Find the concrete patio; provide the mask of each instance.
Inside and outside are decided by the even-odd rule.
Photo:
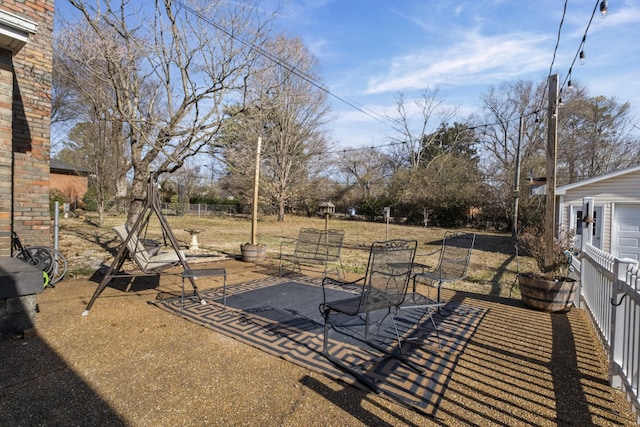
[[[519,300],[445,290],[444,298],[488,309],[453,371],[435,418],[427,417],[384,398],[328,378],[167,313],[147,303],[160,293],[180,295],[180,276],[163,275],[157,287],[134,285],[129,293],[109,286],[97,300],[88,317],[80,316],[98,283],[87,280],[66,280],[38,296],[39,311],[34,336],[0,342],[0,425],[111,425],[115,426],[180,425],[495,425],[635,425],[635,417],[622,394],[608,386],[606,360],[589,325],[586,313],[576,309],[567,314],[549,314],[526,309]],[[233,261],[207,263],[207,267],[226,267],[229,285],[275,275],[275,268]],[[220,281],[199,281],[201,290],[221,285]]]

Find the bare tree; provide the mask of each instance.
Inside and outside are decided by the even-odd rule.
[[[94,196],[99,216],[99,224],[102,225],[106,203],[116,198],[123,198],[127,195],[126,174],[130,166],[122,120],[117,111],[113,108],[114,92],[104,80],[103,75],[108,73],[107,62],[96,55],[96,46],[110,42],[101,40],[85,26],[76,26],[73,31],[59,30],[54,37],[54,79],[52,103],[55,105],[53,122],[72,126],[61,153],[67,160],[91,170],[90,194]],[[89,72],[83,67],[78,66],[79,63],[91,63],[92,67]]]
[[[118,157],[113,150],[121,149],[122,145],[114,145],[111,141],[118,140],[118,135],[110,139],[110,134],[114,131],[105,120],[94,122],[85,122],[77,124],[70,133],[64,149],[59,152],[57,157],[78,166],[84,167],[90,170],[92,174],[89,180],[88,194],[95,200],[98,216],[98,223],[101,227],[104,223],[104,214],[108,203],[116,198],[116,187],[112,184],[122,178],[121,170],[118,169]]]
[[[133,223],[140,213],[150,172],[160,173],[173,172],[180,168],[185,160],[201,152],[220,130],[226,103],[233,100],[241,102],[250,70],[264,41],[267,29],[256,3],[156,0],[152,5],[142,6],[137,2],[122,0],[118,2],[92,2],[80,0],[68,0],[82,15],[85,24],[102,43],[92,46],[97,61],[83,61],[76,64],[87,74],[100,76],[113,94],[111,108],[122,122],[127,141],[133,175],[128,223]]]
[[[511,195],[514,188],[519,131],[519,118],[523,117],[523,131],[520,149],[522,161],[520,182],[526,183],[525,174],[542,175],[546,168],[546,111],[538,111],[541,105],[546,105],[543,82],[536,86],[528,80],[502,83],[498,88],[491,86],[483,97],[485,114],[482,119],[486,125],[477,128],[482,156],[482,167],[493,195],[490,199],[492,206],[504,206],[504,218],[511,217]],[[585,88],[574,82],[572,90],[566,89],[562,95],[563,102],[558,111],[558,152],[556,184],[562,185],[623,168],[637,162],[640,151],[639,141],[632,136],[633,123],[629,117],[629,103],[618,104],[615,100],[600,96],[589,97]],[[532,216],[538,208],[538,200],[526,191],[520,191],[520,208]]]
[[[190,159],[184,161],[183,167],[171,175],[171,182],[175,184],[177,187],[181,188],[185,198],[185,203],[191,203],[191,199],[194,195],[201,180],[200,167],[195,165],[193,161]]]
[[[619,104],[615,99],[602,96],[590,97],[583,86],[574,83],[573,90],[563,93],[563,104],[559,111],[558,138],[558,182],[565,184],[614,171],[637,163],[640,152],[640,141],[632,135],[633,125],[629,115],[630,111],[630,103]]]
[[[252,81],[260,91],[257,95],[257,102],[262,111],[266,111],[264,156],[265,174],[270,177],[265,182],[265,187],[273,197],[278,208],[278,221],[284,221],[286,206],[291,197],[295,197],[295,187],[308,179],[313,165],[309,160],[326,151],[327,145],[323,127],[326,122],[328,109],[326,100],[327,94],[319,85],[320,80],[319,63],[299,38],[290,38],[280,35],[269,41],[265,47],[279,60],[275,63],[266,58],[261,59],[258,72],[254,73]]]
[[[498,87],[490,86],[482,98],[485,113],[482,117],[483,125],[477,128],[476,132],[481,159],[480,165],[485,175],[487,183],[488,198],[485,202],[492,212],[500,212],[496,207],[500,207],[502,211],[500,215],[505,221],[513,216],[513,196],[516,168],[516,158],[518,153],[519,127],[520,117],[523,117],[523,131],[520,147],[522,162],[521,175],[530,170],[544,170],[544,162],[546,150],[546,136],[542,112],[536,115],[536,110],[544,96],[542,84],[536,86],[530,81],[521,81],[504,82]],[[519,208],[526,210],[528,205],[536,204],[536,200],[527,198],[528,193],[523,190]],[[527,182],[522,178],[520,182]]]
[[[225,124],[216,138],[215,142],[210,145],[209,152],[215,161],[225,165],[226,173],[221,177],[220,182],[222,189],[231,194],[241,205],[250,206],[253,195],[254,169],[258,138],[261,134],[262,124],[257,110],[250,108],[237,112],[230,108],[229,116],[225,119]]]
[[[398,131],[398,136],[390,138],[396,143],[392,151],[392,156],[396,170],[405,166],[414,171],[420,167],[425,167],[425,157],[422,153],[438,141],[434,139],[435,131],[440,124],[448,122],[455,114],[455,110],[443,108],[438,89],[426,89],[421,93],[419,98],[414,99],[413,103],[407,104],[403,94],[396,95],[396,108],[398,116],[395,120],[395,124]]]
[[[524,131],[520,149],[530,155],[545,148],[545,134],[543,124],[541,120],[542,115],[533,113],[542,96],[543,85],[536,87],[529,81],[503,82],[499,87],[490,86],[482,98],[484,105],[485,114],[482,118],[484,125],[478,128],[477,132],[483,156],[483,165],[490,167],[493,172],[490,177],[495,181],[502,182],[509,187],[514,181],[515,160],[517,153],[519,133],[519,118],[523,117],[525,121]]]
[[[271,199],[277,207],[278,221],[284,221],[286,208],[296,199],[302,199],[298,193],[304,189],[304,184],[313,176],[321,154],[326,152],[327,144],[323,128],[327,118],[326,91],[321,87],[318,61],[297,37],[292,39],[280,35],[266,42],[264,48],[269,54],[258,59],[248,80],[247,101],[251,106],[235,116],[235,120],[229,120],[224,131],[224,137],[217,140],[215,145],[226,147],[223,155],[229,164],[246,178],[241,181],[247,185],[251,160],[255,159],[254,148],[258,137],[263,139],[261,195]]]
[[[358,199],[367,199],[380,197],[384,194],[386,184],[392,173],[390,166],[389,158],[379,150],[374,148],[359,150],[345,151],[344,155],[337,161],[337,166],[344,178],[346,185],[351,189],[357,192]]]

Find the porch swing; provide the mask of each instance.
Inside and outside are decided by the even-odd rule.
[[[151,173],[147,186],[147,194],[143,209],[131,229],[125,224],[115,227],[114,230],[122,242],[112,263],[93,295],[82,315],[87,316],[95,301],[112,280],[118,278],[132,278],[140,276],[157,276],[167,269],[182,264],[184,272],[190,270],[183,251],[181,250],[173,232],[162,212],[157,189],[157,184],[154,173]],[[140,236],[146,236],[150,219],[154,213],[158,219],[163,233],[163,238],[166,244],[168,239],[173,251],[156,253],[145,247],[145,238]],[[128,256],[141,271],[133,272],[123,271],[123,266]],[[196,285],[194,277],[188,277],[196,295],[202,304],[206,304]]]

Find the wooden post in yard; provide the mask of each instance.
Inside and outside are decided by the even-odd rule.
[[[544,228],[545,254],[544,270],[545,274],[554,270],[554,252],[553,250],[555,231],[555,201],[557,153],[557,131],[558,109],[558,74],[549,75],[548,114],[548,119],[546,179],[545,227]]]
[[[521,157],[521,146],[523,134],[524,124],[524,120],[522,116],[519,119],[519,130],[516,153],[515,179],[514,186],[514,190],[513,225],[512,236],[516,239],[518,236],[518,225],[519,205],[520,183]]]
[[[260,164],[261,142],[261,137],[258,137],[256,153],[256,159],[254,177],[253,199],[252,208],[252,215],[251,238],[251,245],[257,245],[257,229],[258,207],[258,196],[259,182]]]

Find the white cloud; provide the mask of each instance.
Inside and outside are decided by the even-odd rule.
[[[387,74],[370,77],[367,92],[371,94],[439,86],[456,86],[466,84],[484,84],[516,78],[545,68],[549,60],[549,52],[541,46],[549,38],[545,36],[528,34],[511,34],[494,37],[483,37],[471,33],[465,40],[447,49],[440,49],[394,58]]]

